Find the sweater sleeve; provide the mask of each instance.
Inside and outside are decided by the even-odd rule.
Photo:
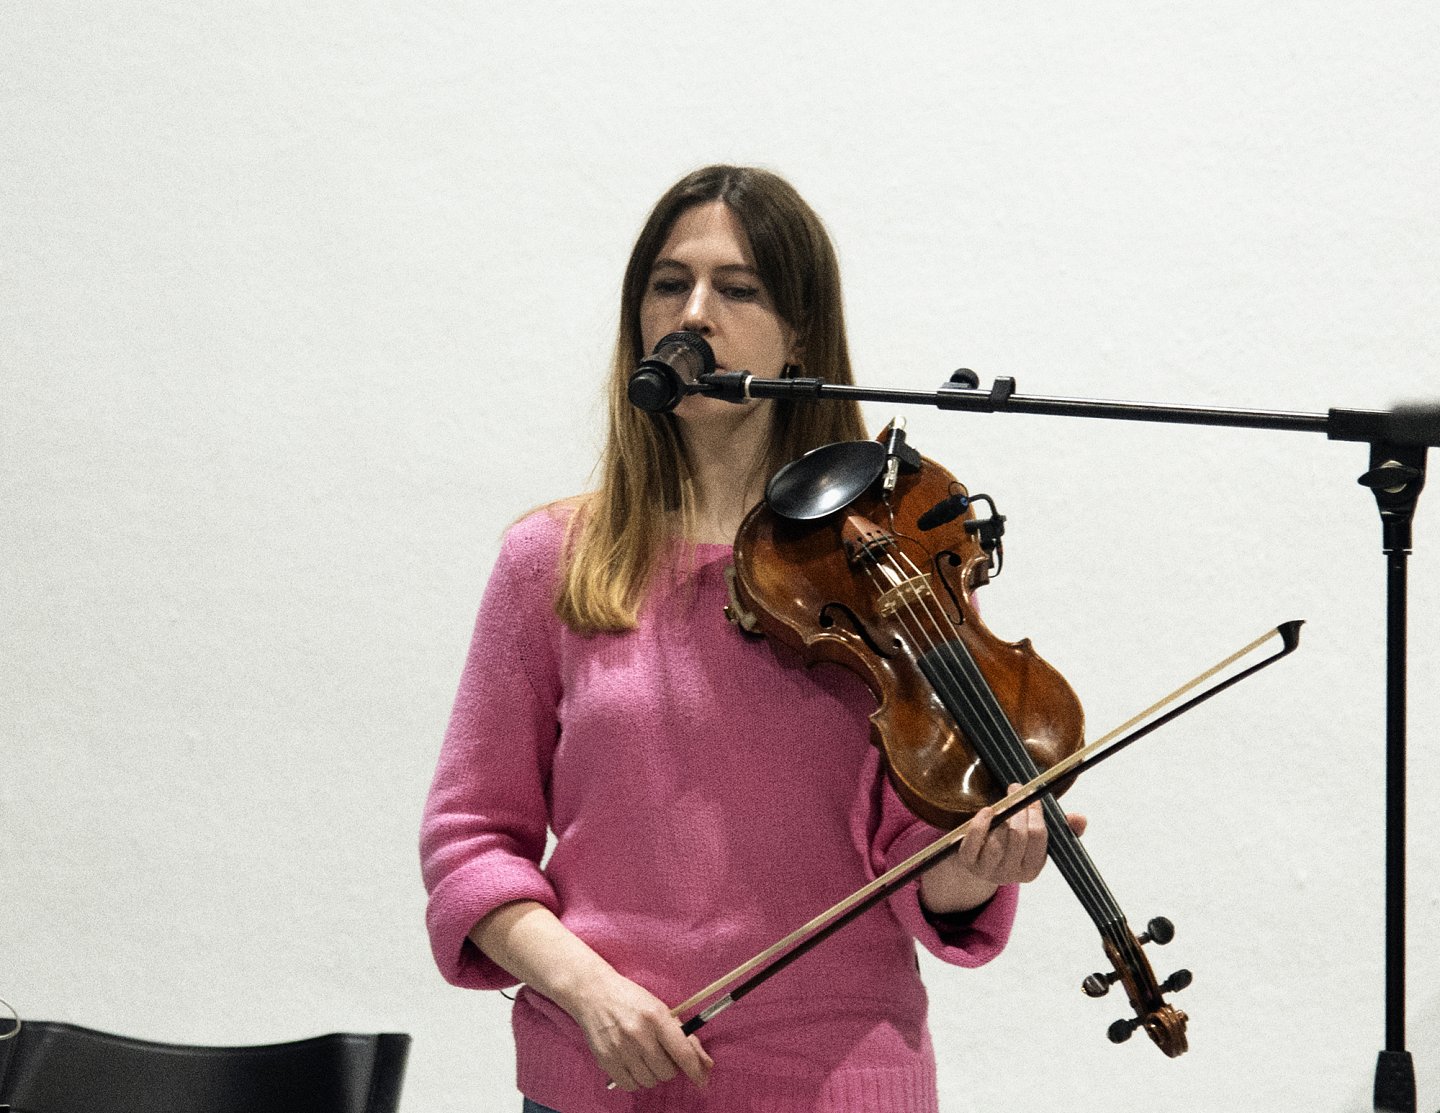
[[[517,981],[468,941],[468,933],[483,916],[507,902],[534,899],[559,914],[557,895],[540,868],[548,830],[547,785],[556,738],[559,685],[553,638],[557,623],[551,605],[563,526],[542,511],[511,527],[484,594],[422,822],[421,837],[422,876],[428,892],[427,927],[435,960],[446,981],[469,988],[503,988]]]
[[[932,918],[921,906],[918,878],[890,895],[888,903],[904,928],[933,955],[949,964],[972,968],[985,964],[997,956],[1008,941],[1018,901],[1018,885],[1002,885],[995,895],[972,914]],[[881,770],[876,770],[882,782],[878,829],[872,841],[872,867],[879,873],[890,869],[938,839],[944,833],[911,815]]]

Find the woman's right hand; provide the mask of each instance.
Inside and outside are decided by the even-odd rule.
[[[663,1002],[638,984],[622,976],[544,906],[534,901],[515,901],[493,910],[470,931],[470,940],[500,966],[563,1008],[580,1026],[597,1063],[619,1089],[627,1091],[652,1087],[683,1072],[698,1086],[705,1086],[714,1063],[695,1036],[687,1036]]]
[[[560,1004],[579,1023],[598,1065],[611,1078],[617,1088],[628,1092],[669,1081],[682,1072],[701,1088],[707,1084],[713,1061],[695,1036],[683,1034],[680,1022],[672,1016],[663,1002],[641,986],[612,971],[569,994]]]

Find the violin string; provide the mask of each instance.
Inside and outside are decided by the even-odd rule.
[[[892,555],[889,559],[897,579],[911,578],[925,585],[917,594],[924,601],[925,615],[942,635],[948,626],[949,635],[943,645],[925,633],[924,624],[916,617],[909,591],[900,594],[912,622],[907,631],[917,643],[924,641],[932,658],[939,661],[949,681],[965,699],[972,714],[981,713],[972,722],[984,733],[995,757],[1008,767],[1001,771],[1007,778],[1024,784],[1040,772],[1008,720],[950,616],[936,599],[929,578],[897,543],[896,550],[909,571]],[[1138,944],[1125,922],[1124,915],[1077,838],[1069,831],[1068,823],[1052,793],[1042,797],[1051,834],[1049,852],[1062,866],[1067,880],[1105,939],[1109,939],[1133,971],[1143,970]]]
[[[910,622],[900,624],[918,645],[923,645],[934,671],[942,675],[953,696],[960,696],[969,714],[969,725],[987,749],[987,759],[1000,767],[995,770],[1008,780],[1024,784],[1039,772],[978,668],[948,614],[935,598],[928,578],[903,549],[897,547],[898,555],[886,557],[896,580],[924,583],[920,591],[899,593]],[[1102,933],[1116,918],[1124,918],[1097,873],[1065,829],[1060,833],[1057,827],[1066,823],[1063,813],[1047,793],[1047,826],[1051,828],[1050,853],[1063,867],[1068,882]],[[913,600],[918,597],[928,623],[916,614]],[[927,626],[934,627],[935,635],[928,633]]]

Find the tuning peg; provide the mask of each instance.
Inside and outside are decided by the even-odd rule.
[[[1131,1036],[1134,1030],[1141,1025],[1142,1021],[1138,1018],[1119,1019],[1111,1024],[1107,1030],[1107,1035],[1110,1041],[1117,1044],[1127,1041]]]
[[[1121,977],[1117,971],[1108,974],[1097,972],[1086,977],[1082,983],[1082,991],[1088,996],[1094,998],[1105,996],[1109,991],[1110,986]]]
[[[1163,992],[1175,992],[1187,988],[1193,980],[1193,974],[1187,969],[1181,969],[1172,973],[1161,987]]]
[[[1173,923],[1164,917],[1154,917],[1148,921],[1147,930],[1139,936],[1138,941],[1142,946],[1152,941],[1159,945],[1165,945],[1173,940],[1175,933]]]

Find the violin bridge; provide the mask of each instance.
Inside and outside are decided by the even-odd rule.
[[[933,600],[934,595],[929,575],[924,573],[899,581],[880,595],[877,600],[877,607],[880,613],[888,617],[893,615],[903,608],[919,607],[924,608]]]

